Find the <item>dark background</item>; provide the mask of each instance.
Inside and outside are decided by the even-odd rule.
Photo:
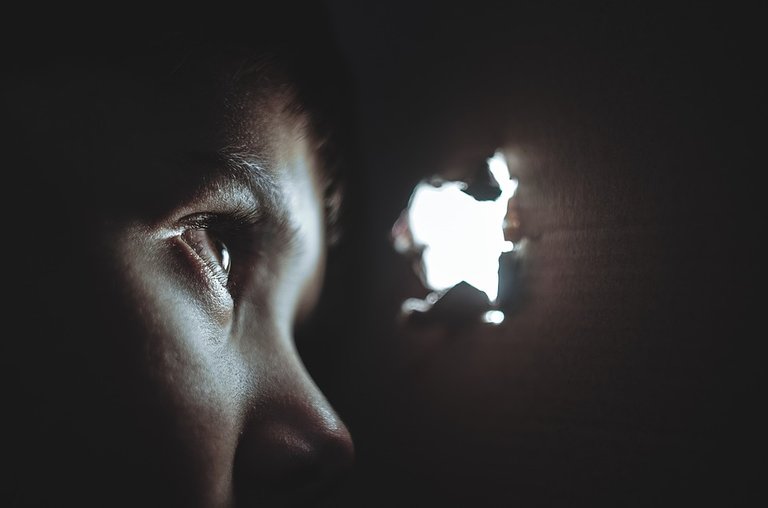
[[[737,6],[577,4],[558,6],[513,2],[379,2],[329,1],[337,37],[352,78],[356,144],[348,187],[347,236],[331,260],[324,338],[300,345],[310,370],[350,427],[357,446],[357,468],[346,499],[347,506],[661,506],[698,503],[736,506],[751,484],[745,463],[752,445],[746,435],[749,420],[742,398],[754,375],[745,365],[749,307],[745,294],[753,256],[749,185],[755,170],[748,162],[756,85],[750,74],[755,48],[748,14]],[[499,328],[414,329],[397,324],[398,304],[408,296],[421,296],[408,266],[389,246],[389,230],[419,179],[434,173],[457,175],[499,147],[522,153],[521,200],[530,228],[541,235],[532,254],[529,301]]]
[[[325,1],[353,92],[348,95],[352,138],[348,153],[345,234],[330,259],[328,280],[313,335],[298,343],[308,368],[349,427],[356,442],[357,463],[339,506],[738,506],[762,481],[749,463],[757,457],[754,414],[759,355],[751,350],[761,340],[756,277],[763,164],[758,161],[762,116],[755,73],[765,65],[757,50],[758,16],[739,5],[574,3],[562,6],[537,2]],[[396,320],[402,299],[423,294],[407,262],[393,251],[388,234],[417,181],[436,172],[455,176],[476,166],[498,146],[520,155],[520,202],[532,237],[525,304],[496,329],[483,326],[413,328]],[[26,279],[25,238],[11,229],[4,244],[13,276]],[[223,19],[247,21],[248,15],[226,12]],[[68,33],[67,25],[50,16],[47,22]],[[16,52],[11,30],[3,47]],[[8,196],[10,219],[20,213]]]

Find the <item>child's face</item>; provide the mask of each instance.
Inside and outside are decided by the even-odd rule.
[[[93,223],[82,226],[89,234],[74,234],[86,261],[77,268],[78,285],[62,295],[66,318],[81,327],[76,341],[61,359],[64,383],[51,398],[66,401],[57,430],[61,437],[38,473],[53,467],[61,480],[58,495],[80,497],[83,503],[191,506],[223,506],[237,502],[315,499],[351,461],[352,446],[349,434],[303,366],[293,343],[293,331],[307,318],[319,295],[326,250],[320,161],[301,114],[290,111],[287,95],[269,90],[225,90],[217,85],[157,101],[154,89],[133,83],[109,87],[106,118],[124,118],[118,127],[108,119],[96,149],[106,154],[128,147],[103,161],[105,175],[95,175],[88,191],[73,197]]]

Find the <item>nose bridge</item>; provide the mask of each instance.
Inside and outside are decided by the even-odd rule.
[[[342,478],[351,465],[353,456],[352,440],[345,426],[310,377],[291,345],[287,344],[268,358],[270,367],[265,378],[259,380],[259,392],[246,417],[235,457],[235,489],[239,500],[267,502],[271,500],[299,499],[326,490]]]

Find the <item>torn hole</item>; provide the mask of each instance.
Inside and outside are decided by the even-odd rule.
[[[423,300],[411,298],[402,303],[403,314],[444,314],[443,319],[465,319],[469,317],[490,324],[499,324],[505,320],[503,310],[509,307],[511,292],[510,285],[517,269],[517,259],[523,250],[524,240],[514,198],[519,181],[511,175],[507,161],[502,152],[498,151],[486,160],[482,169],[468,181],[452,181],[434,177],[419,182],[414,189],[408,205],[392,227],[392,239],[395,250],[413,260],[414,269],[425,288],[432,292]]]

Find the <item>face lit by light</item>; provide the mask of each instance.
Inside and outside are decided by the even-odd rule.
[[[497,299],[499,280],[499,258],[502,252],[508,252],[515,248],[513,243],[505,240],[503,230],[509,200],[517,190],[517,179],[511,179],[506,160],[499,151],[488,160],[488,168],[502,191],[496,200],[489,201],[479,201],[462,190],[467,186],[462,182],[444,182],[438,187],[424,181],[417,186],[412,195],[408,211],[408,221],[415,246],[423,249],[422,258],[426,286],[437,291],[446,290],[464,281],[484,292],[492,303]]]

